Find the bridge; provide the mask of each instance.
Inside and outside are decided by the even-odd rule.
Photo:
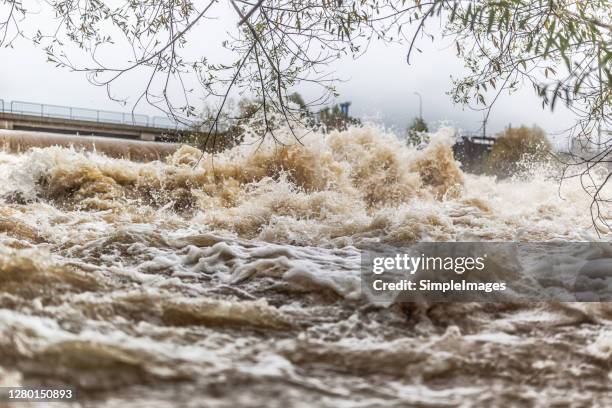
[[[98,136],[150,141],[177,141],[182,134],[190,131],[193,127],[186,124],[172,121],[165,117],[103,110],[98,110],[76,107],[36,103],[20,101],[5,101],[0,98],[0,129],[6,129],[67,134],[86,136]]]

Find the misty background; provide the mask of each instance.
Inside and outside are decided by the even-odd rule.
[[[423,100],[423,116],[432,130],[441,124],[451,125],[467,132],[475,132],[480,130],[484,114],[466,107],[454,105],[447,93],[451,88],[451,76],[459,77],[465,72],[462,61],[457,57],[452,43],[438,36],[433,43],[428,37],[421,38],[418,45],[422,52],[414,52],[410,66],[406,61],[408,44],[385,44],[373,41],[367,52],[358,59],[346,57],[329,66],[335,77],[343,79],[337,85],[339,96],[329,103],[351,102],[350,114],[363,120],[381,124],[401,135],[413,118],[419,116],[419,100],[415,92],[421,93]],[[48,62],[44,50],[25,39],[15,41],[14,48],[0,49],[0,98],[6,101],[14,100],[120,111],[130,111],[146,83],[146,73],[136,71],[133,75],[113,84],[111,90],[114,97],[127,99],[125,105],[109,99],[105,87],[97,87],[88,82],[85,74],[57,68]],[[511,125],[537,125],[543,128],[557,145],[564,139],[555,137],[573,124],[573,113],[559,105],[554,112],[542,108],[540,99],[529,85],[525,85],[520,91],[511,95],[503,94],[494,106],[487,125],[487,134],[492,135]],[[206,20],[189,35],[185,53],[193,57],[205,55],[212,60],[230,58],[229,52],[221,47],[221,42],[236,31],[236,16],[227,4],[220,3],[213,13],[216,17]],[[53,31],[57,23],[43,4],[37,3],[41,11],[29,18],[24,25],[26,32],[32,33],[35,27],[44,31]],[[128,48],[117,45],[102,52],[103,60],[111,65],[128,66],[129,54]],[[198,85],[195,80],[187,86],[193,88],[191,103],[203,109],[206,104],[215,106],[216,100],[199,100]],[[141,102],[134,112],[161,116],[160,110]],[[317,91],[299,86],[295,89],[307,99],[316,99]],[[79,59],[79,50],[66,53],[72,58]],[[180,92],[175,88],[172,98],[180,99]],[[241,95],[233,95],[234,100],[240,99]]]

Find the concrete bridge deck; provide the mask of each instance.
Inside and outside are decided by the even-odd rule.
[[[0,129],[17,130],[40,132],[48,132],[75,135],[112,137],[126,139],[152,141],[178,141],[181,134],[191,132],[191,127],[183,123],[174,123],[164,117],[150,117],[146,115],[55,105],[16,101],[6,102],[0,99]]]

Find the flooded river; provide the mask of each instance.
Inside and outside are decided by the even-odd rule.
[[[141,163],[58,147],[35,148],[20,154],[0,152],[0,386],[72,384],[80,392],[77,405],[119,407],[203,406],[329,407],[612,406],[612,303],[456,304],[399,303],[385,306],[371,304],[362,296],[360,284],[360,248],[379,243],[399,245],[420,241],[610,241],[610,235],[596,233],[588,210],[590,201],[577,180],[570,180],[562,187],[544,171],[535,171],[528,178],[498,181],[491,177],[464,174],[453,158],[449,139],[440,133],[422,152],[408,149],[392,135],[367,127],[325,135],[311,134],[302,145],[247,144],[218,155],[200,158],[200,151],[184,146],[166,160]]]

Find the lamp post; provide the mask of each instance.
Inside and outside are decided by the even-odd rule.
[[[418,92],[414,92],[414,94],[418,96],[419,100],[419,117],[422,121],[423,118],[422,111],[422,97],[420,93]]]

